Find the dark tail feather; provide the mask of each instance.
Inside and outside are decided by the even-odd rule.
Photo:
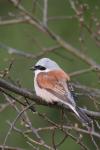
[[[84,111],[80,108],[76,106],[76,110],[78,113],[80,117],[79,118],[80,120],[85,126],[92,127],[92,122],[91,118],[88,117]]]

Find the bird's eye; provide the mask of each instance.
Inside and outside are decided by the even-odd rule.
[[[35,65],[35,70],[46,70],[46,68],[40,65],[36,66]]]

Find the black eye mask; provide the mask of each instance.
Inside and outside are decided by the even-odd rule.
[[[35,65],[34,70],[46,70],[46,68],[40,65],[36,66]]]

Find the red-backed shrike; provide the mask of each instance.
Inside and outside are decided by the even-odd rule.
[[[68,74],[63,71],[58,65],[57,63],[52,60],[48,58],[43,58],[39,60],[34,67],[32,67],[35,73],[34,82],[34,86],[36,93],[36,95],[40,97],[45,101],[48,103],[59,102],[66,106],[66,107],[71,109],[74,112],[81,122],[88,126],[89,125],[91,124],[91,120],[76,104],[74,100],[74,92],[70,82],[70,78]]]

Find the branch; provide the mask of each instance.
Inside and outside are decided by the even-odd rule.
[[[47,22],[48,18],[47,20],[48,14],[48,0],[44,0],[44,4],[43,15],[43,25],[46,26],[47,26]]]
[[[13,84],[8,82],[3,79],[0,79],[0,87],[1,87],[15,93],[22,96],[26,98],[28,98],[32,100],[38,98],[34,95],[33,97],[33,93],[23,88],[21,88]]]
[[[25,150],[17,147],[15,147],[5,146],[5,150]],[[0,150],[2,150],[3,146],[4,145],[0,145]]]
[[[46,101],[41,100],[41,98],[37,96],[30,91],[26,89],[19,87],[15,85],[13,85],[13,84],[8,82],[3,79],[0,78],[0,87],[5,89],[11,92],[15,92],[14,93],[22,96],[31,100],[32,100],[38,104],[42,105],[55,107],[58,108],[64,108],[64,105],[63,107],[61,102],[60,104],[60,102],[55,104],[55,103],[50,104],[45,102]],[[91,117],[91,118],[100,119],[100,112],[88,111],[90,110],[83,109],[84,112],[88,114],[87,115]]]
[[[41,57],[45,54],[49,52],[55,51],[57,49],[61,47],[59,45],[55,45],[50,47],[44,48],[42,48],[40,52],[36,54],[31,53],[22,51],[23,50],[16,49],[9,46],[0,42],[0,49],[1,47],[4,51],[5,50],[10,54],[14,54],[28,58],[32,58],[30,59],[36,58],[34,59]]]
[[[73,128],[73,130],[81,133],[90,134],[90,131],[77,127],[73,126],[65,125],[62,126],[63,129],[67,129],[72,130]],[[40,132],[41,131],[48,130],[52,130],[58,127],[55,126],[47,126],[49,127],[39,128],[36,130]],[[91,134],[92,135],[98,138],[100,138],[100,134],[94,131],[92,131]],[[60,126],[59,125],[59,127],[60,127]]]
[[[96,98],[100,98],[100,89],[98,89],[90,87],[83,85],[72,83],[73,87],[75,87],[77,89],[81,90],[82,92],[85,96],[89,96],[89,95]],[[99,102],[98,101],[98,103],[99,103]]]
[[[29,18],[19,17],[20,18],[6,20],[0,20],[0,26],[8,25],[12,24],[10,25],[14,24],[17,24],[25,22],[27,22]]]

